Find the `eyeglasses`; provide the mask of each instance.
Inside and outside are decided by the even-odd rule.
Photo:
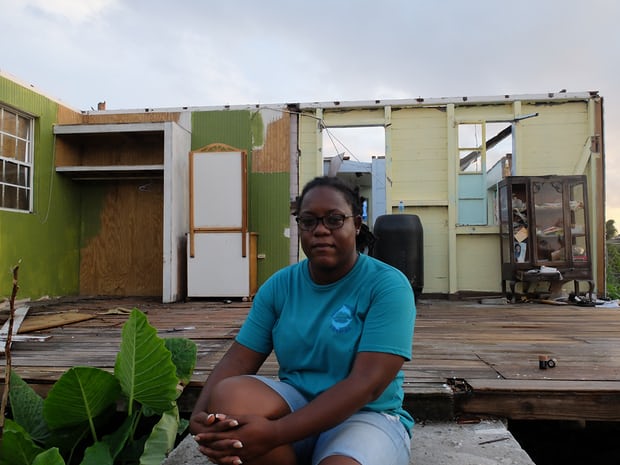
[[[297,217],[296,221],[300,229],[304,231],[314,231],[320,221],[328,230],[334,230],[342,228],[346,219],[356,215],[331,214],[322,217],[310,216],[305,216]]]

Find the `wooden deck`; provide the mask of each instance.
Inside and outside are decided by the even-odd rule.
[[[405,365],[405,404],[415,417],[425,419],[467,418],[471,416],[495,416],[513,419],[551,419],[620,420],[620,309],[534,304],[485,305],[472,301],[432,301],[419,302],[412,361]],[[194,301],[164,305],[152,299],[131,298],[111,299],[66,299],[26,303],[30,308],[22,327],[29,331],[28,335],[49,336],[45,341],[15,341],[11,351],[13,368],[43,395],[58,377],[72,365],[95,366],[112,370],[119,344],[121,327],[128,317],[124,311],[136,307],[145,312],[162,337],[181,336],[193,339],[198,345],[198,359],[193,381],[182,396],[182,410],[189,411],[205,378],[232,341],[250,306],[244,302]],[[88,320],[32,331],[48,322],[69,320],[77,314],[91,316]],[[539,369],[539,355],[549,355],[557,360],[556,368]],[[262,372],[275,375],[278,365],[270,358]],[[7,309],[0,311],[0,324],[7,319]]]

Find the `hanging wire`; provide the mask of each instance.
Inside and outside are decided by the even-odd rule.
[[[368,163],[364,162],[359,158],[340,140],[334,135],[324,123],[325,122],[321,121],[321,129],[324,130],[333,145],[338,157],[339,157],[343,160],[344,154],[347,153],[355,160],[361,163]],[[371,174],[373,181],[377,181],[377,187],[385,187],[385,180],[378,178],[375,174],[371,172]],[[338,142],[345,152],[339,152],[336,142]]]
[[[54,179],[57,175],[55,170],[56,148],[56,136],[54,133],[53,140],[52,155],[51,160],[50,175],[47,206],[45,215],[42,220],[39,213],[37,211],[37,217],[40,224],[46,224],[49,218],[51,210],[51,204],[52,200],[54,183]],[[33,195],[33,191],[31,191],[31,195]],[[34,210],[34,203],[33,208]]]

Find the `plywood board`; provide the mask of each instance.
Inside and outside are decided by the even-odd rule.
[[[160,296],[162,291],[163,189],[162,180],[153,180],[149,182],[128,180],[108,183],[102,186],[103,192],[101,201],[96,186],[84,193],[84,217],[89,216],[93,218],[95,209],[99,209],[97,219],[91,218],[91,224],[85,226],[90,237],[83,237],[84,246],[81,250],[80,275],[80,294],[85,295],[113,295]]]

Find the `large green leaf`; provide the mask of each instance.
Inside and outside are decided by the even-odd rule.
[[[85,423],[89,424],[94,441],[97,440],[94,424],[94,419],[116,402],[120,394],[120,385],[113,375],[103,370],[92,367],[73,367],[63,374],[54,385],[44,402],[43,411],[44,418],[51,429],[63,428]]]
[[[86,449],[83,460],[81,461],[80,465],[113,465],[114,461],[111,455],[108,445],[102,442],[97,442],[91,446]]]
[[[44,450],[37,446],[29,436],[25,429],[11,419],[5,419],[2,441],[0,443],[0,465],[30,465],[36,456]]]
[[[72,450],[81,449],[79,444],[92,443],[92,439],[88,440],[92,435],[91,430],[85,427],[84,422],[78,425],[65,428],[55,429],[50,431],[50,436],[43,447],[49,448],[52,447],[58,447],[64,458],[70,455]],[[98,431],[100,429],[96,427]]]
[[[144,449],[144,445],[146,441],[147,437],[145,435],[126,444],[126,446],[116,458],[114,463],[123,464],[138,464],[140,457],[143,453]]]
[[[32,439],[39,444],[43,444],[49,436],[49,430],[45,421],[43,421],[43,398],[38,395],[16,372],[12,371],[11,373],[9,397],[13,419],[26,430]]]
[[[167,455],[174,447],[179,425],[179,415],[178,408],[177,407],[164,413],[159,421],[154,427],[144,446],[144,451],[140,459],[140,465],[160,465]]]
[[[164,340],[158,337],[156,329],[149,324],[145,315],[134,307],[128,321],[123,325],[120,351],[117,355],[114,371],[116,377],[120,382],[123,393],[127,396],[129,412],[131,415],[134,401],[149,407],[160,414],[172,408],[177,395],[176,387],[178,383],[176,368],[171,359],[171,353],[165,346]]]
[[[65,465],[65,462],[60,453],[58,448],[51,448],[41,453],[36,457],[32,463],[32,465]]]
[[[127,416],[122,424],[114,431],[110,434],[103,437],[102,442],[108,445],[111,457],[114,459],[118,456],[130,439],[132,432],[132,428],[139,414],[135,412],[133,416]]]
[[[187,385],[189,383],[195,367],[197,352],[197,347],[195,342],[186,338],[165,338],[165,344],[167,348],[171,353],[173,362],[176,367],[176,374],[178,378],[183,385]]]

